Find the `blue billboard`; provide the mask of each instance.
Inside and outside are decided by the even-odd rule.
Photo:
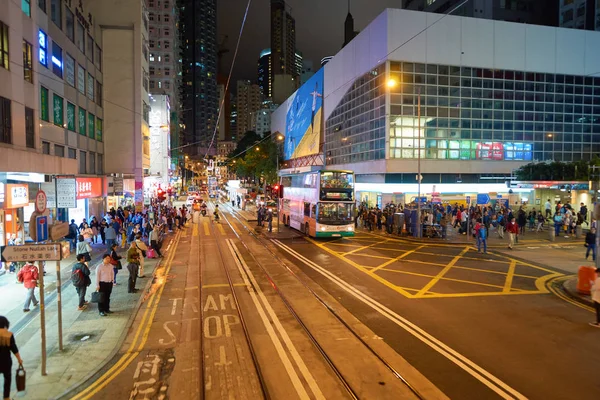
[[[286,125],[286,130],[284,148],[284,158],[287,160],[317,154],[319,151],[321,136],[322,118],[324,69],[322,68],[303,85],[287,100]]]

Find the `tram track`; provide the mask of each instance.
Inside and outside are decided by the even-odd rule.
[[[381,363],[392,375],[396,379],[409,389],[416,398],[421,399],[426,399],[413,385],[382,356],[371,346],[317,293],[312,289],[306,280],[301,277],[289,266],[287,261],[282,258],[266,245],[257,234],[250,229],[236,214],[234,209],[227,205],[231,217],[237,220],[250,236],[254,238],[280,265],[284,267],[289,274],[306,289],[308,293],[318,301],[330,315],[343,325],[345,329]],[[233,226],[233,224],[225,214],[221,213],[223,219],[231,228],[235,235],[250,255],[256,264],[267,279],[269,283],[283,303],[290,314],[291,314],[307,336],[312,344],[336,377],[351,399],[359,399],[358,391],[352,386],[317,339],[310,330],[297,311],[276,283],[269,272],[255,256],[242,237]]]

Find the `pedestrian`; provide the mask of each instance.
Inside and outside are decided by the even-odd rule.
[[[104,228],[104,237],[108,248],[111,249],[117,238],[117,233],[114,228],[115,227],[111,224]]]
[[[71,250],[75,250],[76,249],[77,241],[79,233],[79,230],[76,224],[74,219],[71,219],[71,222],[69,226],[69,233],[67,236],[70,242],[70,246]]]
[[[596,323],[590,323],[590,325],[595,327],[600,328],[600,268],[596,268],[595,273],[596,271],[596,279],[592,282],[591,293],[591,297],[593,301],[595,307],[596,313]]]
[[[259,207],[257,211],[257,226],[261,226],[262,228],[263,215],[262,210],[262,206],[259,206]]]
[[[0,316],[0,372],[4,377],[4,381],[3,400],[10,400],[10,396],[12,372],[12,361],[11,352],[14,354],[20,366],[22,367],[23,361],[19,353],[13,333],[8,330],[10,324],[7,318],[3,316]]]
[[[162,253],[160,251],[160,247],[159,229],[154,229],[150,232],[149,239],[151,248],[156,252],[159,257],[163,257]]]
[[[591,228],[589,232],[586,234],[585,241],[585,246],[587,247],[586,254],[585,258],[588,259],[590,251],[592,252],[592,257],[595,262],[596,258],[596,230],[595,228]]]
[[[483,225],[482,223],[478,232],[478,242],[477,240],[478,248],[478,253],[481,253],[481,245],[483,245],[483,253],[487,255],[487,228],[484,223]]]
[[[109,226],[105,219],[103,218],[99,225],[99,231],[103,245],[106,245],[106,230],[108,227]],[[109,243],[109,247],[110,249],[110,245]]]
[[[75,288],[79,298],[78,309],[79,311],[83,311],[87,306],[87,301],[85,301],[85,297],[87,288],[91,283],[90,275],[90,271],[85,262],[85,258],[84,254],[79,254],[76,256],[77,262],[72,269],[71,279],[72,283]]]
[[[509,236],[509,243],[508,248],[512,250],[515,243],[516,237],[518,234],[519,228],[516,223],[514,216],[507,225],[506,230]]]
[[[135,247],[138,252],[139,256],[139,270],[138,277],[141,278],[145,278],[144,271],[144,259],[146,255],[146,250],[147,252],[148,248],[144,242],[143,243],[141,234],[137,234],[135,240],[131,243]]]
[[[99,232],[100,225],[95,216],[93,216],[90,222],[89,227],[91,228],[92,232],[92,241],[95,245],[97,242],[97,236]]]
[[[139,254],[137,249],[132,242],[131,246],[127,252],[127,263],[128,261],[127,270],[129,271],[128,288],[128,293],[135,293],[136,289],[135,288],[139,266],[140,265]]]
[[[95,243],[95,237],[92,228],[91,229],[87,223],[83,223],[83,227],[84,228],[80,229],[80,235],[82,235],[86,241],[90,240],[90,243],[92,240],[93,239]]]
[[[560,231],[563,225],[563,217],[561,213],[557,211],[555,214],[553,219],[554,219],[555,235],[557,238],[560,234]]]
[[[272,210],[269,209],[266,216],[266,221],[268,224],[268,231],[271,232],[272,232],[272,227],[273,215]]]
[[[119,232],[121,236],[121,247],[123,250],[126,246],[127,240],[127,233],[125,229],[123,228],[121,228]]]
[[[34,264],[27,262],[20,270],[17,276],[17,280],[22,283],[27,291],[24,305],[23,312],[29,312],[30,310],[29,306],[32,301],[35,308],[39,303],[35,296],[35,289],[37,286],[39,275],[38,268]]]
[[[114,274],[113,267],[111,263],[111,255],[107,253],[102,256],[102,264],[99,265],[96,270],[96,291],[102,293],[98,307],[100,317],[101,316],[105,316],[112,313],[110,309],[110,296],[112,291],[114,279]]]
[[[76,251],[76,255],[84,254],[85,258],[86,263],[90,261],[91,261],[91,256],[92,248],[90,244],[86,241],[84,235],[79,235],[79,241],[77,244]]]
[[[119,270],[122,269],[122,265],[120,259],[121,261],[122,257],[118,255],[117,250],[118,246],[117,244],[113,244],[110,248],[111,252],[111,264],[113,265],[113,269],[114,275],[113,285],[117,285],[116,278],[117,275]]]
[[[552,205],[550,200],[549,198],[545,204],[545,218],[549,219],[551,217],[552,213]]]
[[[580,213],[583,219],[583,222],[585,222],[587,226],[588,224],[587,218],[588,216],[588,210],[586,205],[582,202],[580,204]]]

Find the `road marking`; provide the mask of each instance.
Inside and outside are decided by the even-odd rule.
[[[192,235],[192,237],[197,237],[198,235],[198,226],[197,224],[193,224]]]
[[[595,309],[586,305],[580,303],[570,298],[566,294],[552,286],[552,282],[548,281],[546,284],[549,291],[557,296],[563,300],[585,310],[590,312],[595,313]],[[575,275],[571,276],[557,277],[551,281],[559,281],[561,285],[563,281],[569,279]]]
[[[321,274],[341,288],[356,298],[369,306],[424,343],[454,363],[500,396],[505,399],[513,399],[526,400],[526,397],[472,361],[448,346],[413,323],[365,294],[331,272],[303,256],[278,240],[274,239],[273,242],[279,247],[286,252]]]
[[[377,271],[397,261],[398,261],[424,247],[426,245],[422,245],[412,250],[408,251],[401,255],[386,262],[371,270],[370,273],[373,274]]]
[[[511,289],[513,278],[515,273],[516,265],[516,260],[512,260],[509,266],[509,268],[508,272],[506,276],[505,284],[503,290],[504,293],[507,293],[511,291]]]
[[[220,223],[219,225],[218,223],[217,228],[220,232],[222,236],[226,236],[227,235],[225,231],[223,226]]]
[[[203,228],[205,236],[210,236],[210,232],[208,223],[207,221],[203,221]]]
[[[203,284],[202,289],[219,288],[225,287],[229,287],[231,286],[227,283],[223,283],[225,284],[212,284],[204,285]],[[248,286],[244,283],[234,283],[233,286],[236,287],[245,287]]]
[[[351,251],[347,252],[341,255],[346,256],[355,253],[359,251],[364,250],[377,245],[386,243],[387,241],[388,240],[384,240],[382,241],[378,241],[372,244],[360,247]]]
[[[439,274],[437,275],[430,275],[413,272],[400,270],[389,269],[385,268],[387,269],[382,269],[383,271],[390,272],[400,273],[417,276],[429,278],[433,278],[432,281],[437,278],[439,282],[439,280],[455,282],[477,285],[502,289],[505,288],[502,286],[474,281],[463,280],[459,279],[443,277],[438,278]],[[420,293],[423,289],[422,287],[417,294],[417,298],[422,297],[426,297],[424,294]],[[466,294],[477,296],[481,295],[481,293],[473,293],[463,293]],[[431,293],[428,289],[426,293]]]
[[[165,285],[162,285],[160,289],[152,294],[148,302],[147,307],[130,346],[123,356],[107,371],[99,378],[87,387],[81,392],[75,395],[71,400],[85,399],[89,399],[105,387],[121,373],[137,357],[147,340],[151,325],[159,303]],[[170,271],[173,259],[180,239],[183,235],[182,231],[178,231],[174,240],[173,251],[167,256],[165,276]],[[136,344],[141,335],[142,334],[138,349],[136,350]]]
[[[468,252],[470,248],[469,245],[462,250],[460,254],[453,258],[443,270],[438,273],[436,277],[426,284],[417,294],[417,296],[420,296],[427,292],[452,268],[455,263],[462,258],[462,256]]]
[[[325,399],[325,398],[313,377],[303,361],[264,294],[244,260],[236,246],[231,239],[227,239],[226,241],[238,269],[244,281],[249,287],[252,286],[255,290],[250,290],[249,293],[268,333],[291,380],[297,392],[301,399],[310,399],[291,362],[273,328],[274,325],[304,378],[308,384],[314,396],[318,399]],[[265,313],[265,309],[271,319],[272,324]]]

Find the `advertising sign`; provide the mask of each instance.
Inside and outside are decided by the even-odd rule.
[[[102,185],[102,178],[76,178],[77,186],[77,193],[76,198],[81,199],[101,197],[103,196]]]
[[[113,192],[115,196],[122,196],[124,188],[123,187],[123,178],[120,178],[116,177],[114,178],[113,179]]]
[[[29,200],[28,185],[24,184],[6,184],[6,191],[5,208],[8,209],[18,208],[29,205]]]
[[[56,178],[56,206],[59,208],[77,208],[77,187],[75,178]]]
[[[288,160],[315,154],[319,152],[321,133],[322,119],[324,69],[322,68],[302,86],[288,99],[288,107],[286,115],[286,130],[284,146],[284,159]]]

